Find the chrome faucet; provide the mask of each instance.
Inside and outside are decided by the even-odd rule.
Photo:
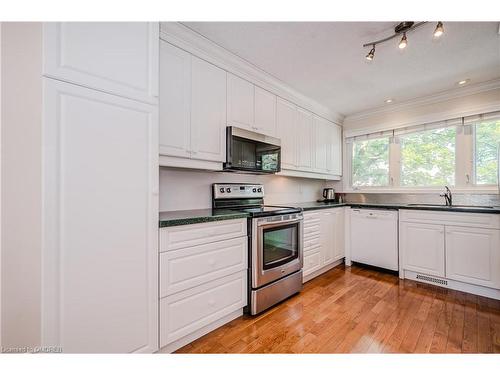
[[[451,191],[448,186],[445,186],[446,192],[442,194],[440,194],[440,196],[445,198],[446,206],[452,206],[452,195]]]

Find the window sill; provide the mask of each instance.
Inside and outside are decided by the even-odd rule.
[[[361,194],[376,193],[395,193],[399,194],[403,193],[410,194],[431,194],[440,193],[443,191],[443,187],[429,188],[392,188],[389,187],[385,188],[372,188],[348,189],[344,189],[339,193],[357,193]],[[456,187],[450,187],[451,193],[464,194],[500,194],[500,189],[496,186],[489,187],[478,187],[474,188]]]

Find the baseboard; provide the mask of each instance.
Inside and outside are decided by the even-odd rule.
[[[157,353],[172,353],[186,345],[203,336],[212,331],[237,318],[243,315],[243,309],[241,308],[231,313],[208,325],[203,327],[196,331],[173,342],[161,348]]]
[[[324,273],[341,264],[344,262],[344,257],[340,259],[335,261],[315,271],[308,275],[303,277],[303,283],[304,283]]]
[[[500,300],[500,290],[466,283],[448,279],[447,278],[439,277],[428,275],[430,280],[427,280],[421,278],[417,278],[417,275],[422,274],[413,271],[405,270],[404,273],[404,278],[407,279],[428,284],[445,288],[464,292],[494,299]],[[429,281],[433,279],[437,279],[441,282],[435,282]],[[446,285],[442,283],[445,281]]]

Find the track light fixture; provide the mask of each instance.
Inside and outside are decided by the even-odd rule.
[[[406,33],[404,33],[402,38],[398,46],[400,48],[398,49],[402,49],[406,48],[407,44],[407,40]]]
[[[395,26],[394,30],[394,34],[385,38],[375,41],[363,44],[363,47],[372,47],[368,54],[366,55],[366,59],[370,61],[374,58],[375,49],[376,45],[380,44],[393,39],[402,35],[402,37],[398,45],[399,49],[403,49],[407,47],[408,43],[407,34],[408,33],[423,25],[427,23],[427,21],[418,22],[408,21],[404,21]],[[437,24],[433,34],[434,38],[439,38],[444,32],[443,24],[440,20]]]
[[[438,22],[433,35],[434,35],[435,38],[439,38],[444,32],[444,30],[443,25],[441,21]]]
[[[372,48],[366,56],[366,59],[370,61],[373,60],[375,52],[375,46],[374,44]]]

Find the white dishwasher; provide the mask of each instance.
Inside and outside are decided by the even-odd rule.
[[[351,261],[358,262],[383,268],[396,271],[398,270],[398,211],[394,210],[370,209],[363,209],[351,208],[350,213],[350,233],[351,255]]]

